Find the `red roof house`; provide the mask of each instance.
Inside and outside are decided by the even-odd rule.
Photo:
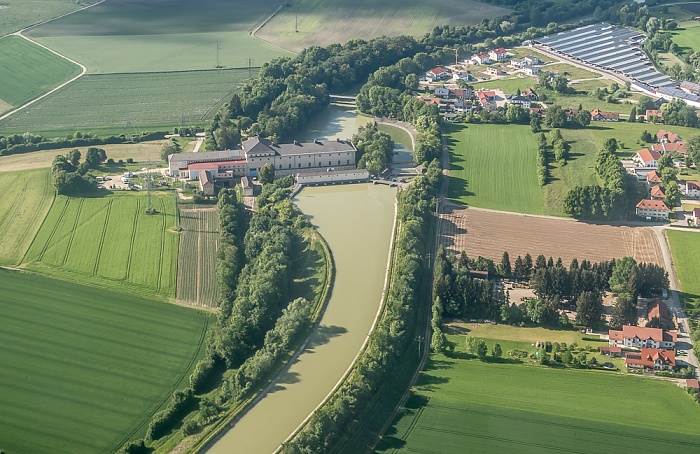
[[[598,109],[594,109],[596,110],[591,111],[591,116],[593,121],[619,121],[619,113],[613,112],[604,112]]]
[[[659,328],[652,328],[624,325],[622,330],[609,330],[609,343],[613,346],[620,346],[636,348],[662,348],[671,349],[675,348],[676,338],[676,334],[667,332]]]
[[[660,184],[662,183],[661,176],[657,170],[654,170],[648,173],[647,174],[647,181],[648,185],[653,185]]]
[[[677,134],[668,131],[662,130],[660,130],[656,135],[657,140],[660,142],[668,142],[672,143],[676,142],[680,140],[680,136]]]
[[[625,356],[625,362],[628,367],[641,368],[653,370],[672,370],[676,365],[675,352],[672,350],[665,350],[653,348],[642,348],[640,352],[628,352]]]
[[[637,162],[640,166],[647,167],[656,168],[658,164],[658,160],[660,159],[661,155],[659,152],[645,148],[638,151],[633,160]]]
[[[666,197],[664,193],[659,185],[655,185],[651,187],[650,192],[650,196],[652,200],[662,200]]]

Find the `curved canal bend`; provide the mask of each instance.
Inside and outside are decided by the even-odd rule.
[[[269,392],[208,449],[207,453],[223,453],[270,454],[279,447],[330,393],[352,363],[370,330],[380,307],[389,253],[395,210],[395,190],[386,186],[366,184],[304,188],[294,199],[299,208],[306,214],[327,242],[332,252],[336,268],[336,276],[328,306],[304,351]]]

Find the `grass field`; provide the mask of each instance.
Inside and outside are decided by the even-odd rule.
[[[537,151],[535,140],[529,126],[511,125],[454,125],[447,128],[451,168],[450,173],[449,198],[454,201],[478,207],[537,214],[544,212],[544,203],[541,189],[538,183],[536,167]]]
[[[248,80],[248,70],[214,70],[152,74],[130,74],[86,75],[75,82],[0,123],[0,131],[6,132],[87,131],[107,125],[121,129],[120,134],[130,129],[132,133],[162,125],[179,126],[198,122],[212,118],[220,105],[224,102]]]
[[[684,391],[671,382],[615,374],[598,371],[564,370],[521,364],[508,358],[497,362],[482,362],[464,353],[464,336],[449,336],[452,341],[458,342],[457,352],[448,356],[433,354],[419,380],[415,392],[377,450],[386,453],[410,452],[443,453],[476,452],[503,453],[629,453],[695,449],[700,443],[696,428],[700,421],[700,408]],[[655,418],[639,418],[652,413]],[[486,341],[490,348],[495,341]],[[504,340],[504,352],[509,342]]]
[[[339,0],[299,0],[282,9],[257,32],[256,36],[281,47],[296,51],[312,45],[326,45],[334,43],[344,43],[351,39],[359,37],[366,39],[384,35],[391,36],[406,34],[421,36],[430,31],[435,26],[450,24],[454,26],[480,23],[482,19],[507,15],[511,10],[471,0],[432,0],[428,1],[410,0],[401,1],[389,0],[378,2],[374,0],[361,0],[350,2]],[[295,21],[298,16],[298,32],[295,32]]]
[[[180,208],[180,219],[182,230],[180,234],[180,245],[178,255],[177,286],[176,299],[178,303],[196,306],[214,308],[217,304],[218,292],[216,267],[219,224],[218,210],[214,207]]]
[[[230,68],[247,68],[249,56],[258,67],[271,59],[291,53],[250,36],[250,32],[282,3],[276,0],[249,2],[241,0],[206,0],[195,2],[184,0],[110,0],[99,5],[31,30],[29,34],[43,44],[86,65],[91,73],[153,72],[212,69],[217,65],[217,42],[220,46],[219,65]],[[91,43],[85,47],[86,39]]]
[[[174,196],[154,196],[154,206],[159,213],[152,215],[145,214],[146,202],[145,195],[129,193],[123,194],[116,193],[108,196],[91,198],[71,198],[58,196],[32,244],[25,258],[27,268],[74,281],[108,287],[145,295],[159,295],[165,298],[175,297],[178,244],[178,235],[172,229],[174,225]]]
[[[61,148],[63,149],[46,150],[0,156],[0,173],[5,172],[45,168],[50,168],[53,160],[55,156],[68,153],[74,148]],[[136,163],[141,162],[156,161],[160,159],[160,150],[167,140],[157,140],[133,144],[117,144],[99,145],[98,147],[105,150],[108,158],[114,159],[115,161],[133,158]],[[79,147],[78,149],[85,155],[87,147]]]
[[[186,377],[200,352],[209,316],[193,310],[31,274],[0,269],[0,311],[3,315],[0,337],[3,347],[0,352],[0,380],[4,389],[0,396],[0,447],[9,453],[19,452],[46,453],[68,452],[95,453],[113,452],[126,440],[143,436],[148,418],[168,399],[173,390],[186,384]]]
[[[681,286],[684,305],[691,315],[697,315],[700,308],[700,262],[697,261],[700,256],[700,233],[696,232],[686,232],[674,230],[666,230],[666,234],[670,245],[674,263]]]
[[[52,88],[80,73],[80,67],[18,36],[10,36],[0,40],[0,81],[0,102],[6,106],[0,105],[0,114],[7,109],[7,105],[17,107],[32,99],[37,97]]]
[[[46,170],[8,173],[0,173],[0,192],[2,196],[0,200],[0,265],[11,266],[20,264],[32,241],[40,227],[54,200],[54,189],[52,184],[50,172]]]
[[[5,8],[0,8],[0,36],[14,32],[31,25],[74,11],[82,7],[96,2],[98,0],[84,0],[77,2],[73,0],[3,0],[1,5]]]
[[[682,29],[671,32],[673,42],[679,46],[684,53],[691,53],[700,48],[700,23],[694,21],[680,22]]]
[[[566,74],[569,79],[573,80],[582,79],[597,78],[601,77],[601,74],[583,69],[579,67],[564,63],[557,63],[545,66],[544,69],[548,71],[553,71],[559,74]]]

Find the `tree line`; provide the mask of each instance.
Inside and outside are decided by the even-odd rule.
[[[87,172],[98,167],[107,160],[106,150],[94,147],[87,148],[85,159],[81,162],[81,153],[78,149],[74,149],[65,155],[57,155],[52,162],[52,179],[54,187],[59,195],[76,194],[83,192],[87,192],[95,189],[96,179]]]
[[[0,155],[5,155],[44,150],[77,147],[90,147],[98,145],[130,143],[137,143],[146,141],[162,139],[167,132],[144,132],[132,135],[112,135],[102,138],[87,132],[77,132],[67,135],[63,138],[59,138],[49,139],[37,134],[27,132],[22,134],[0,135]]]
[[[357,133],[353,135],[351,140],[357,151],[356,161],[357,167],[367,169],[371,175],[378,175],[387,168],[388,164],[392,161],[394,148],[394,141],[390,135],[379,130],[376,124],[372,123],[368,124],[359,128]]]

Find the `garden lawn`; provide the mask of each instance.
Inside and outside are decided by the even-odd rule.
[[[565,63],[557,63],[555,64],[547,65],[544,69],[548,71],[552,71],[558,74],[562,74],[566,73],[567,77],[572,80],[582,79],[597,78],[601,77],[601,74],[583,69],[582,68]]]
[[[537,149],[534,136],[528,125],[490,125],[472,124],[467,126],[461,125],[452,125],[447,128],[448,144],[450,152],[450,170],[449,197],[452,201],[477,207],[517,212],[539,214],[544,212],[544,204],[542,192],[537,180]]]
[[[59,195],[54,203],[25,258],[27,268],[72,281],[116,289],[140,295],[155,296],[165,299],[175,297],[178,245],[178,234],[172,230],[175,222],[173,196],[155,195],[153,201],[157,214],[147,215],[145,211],[147,202],[145,194],[115,193],[109,196],[89,198],[70,198]]]
[[[212,118],[220,106],[248,80],[248,70],[212,70],[150,74],[128,74],[86,75],[63,89],[50,95],[24,110],[0,122],[0,131],[22,133],[28,131],[39,133],[58,131],[66,132],[85,131],[91,132],[105,126],[112,128],[112,133],[123,134],[136,133],[146,130],[169,130],[176,126],[189,126]]]
[[[700,23],[693,21],[688,21],[680,24],[683,28],[679,30],[671,31],[672,38],[673,42],[679,46],[684,53],[691,53],[696,51],[700,46]]]
[[[0,396],[0,447],[9,452],[55,453],[59,452],[102,453],[116,451],[125,441],[144,436],[149,417],[166,402],[174,390],[186,386],[186,378],[201,350],[209,316],[194,310],[40,276],[34,274],[0,269],[0,311],[3,315],[0,338],[3,347],[0,351],[0,380],[4,389]]]
[[[700,257],[700,232],[686,232],[674,230],[666,230],[666,234],[670,245],[675,267],[679,278],[682,291],[682,296],[684,304],[692,315],[697,315],[700,308],[700,263],[697,258]]]
[[[0,4],[6,8],[0,8],[0,36],[15,32],[23,28],[76,10],[80,8],[96,2],[98,0],[83,0],[78,3],[72,0],[4,0]]]
[[[0,106],[0,114],[7,109],[7,105],[17,107],[43,94],[63,82],[80,73],[80,68],[76,65],[19,36],[10,36],[0,40],[0,101],[4,106]],[[1,17],[3,10],[0,10]]]
[[[35,170],[23,172],[0,173],[0,228],[0,265],[11,266],[20,264],[32,241],[42,224],[53,203],[55,191],[52,184],[50,172],[46,170]]]
[[[253,58],[255,67],[278,57],[292,55],[284,50],[251,36],[250,32],[281,5],[277,0],[262,0],[254,2],[239,0],[203,0],[196,2],[185,0],[110,0],[97,6],[33,29],[28,33],[39,42],[86,65],[90,73],[154,72],[211,69],[217,65],[217,43],[220,49],[218,53],[218,65],[229,68],[248,68],[248,58]]]
[[[511,11],[501,7],[470,0],[358,0],[351,2],[340,0],[300,0],[287,4],[258,31],[256,36],[266,41],[297,52],[308,46],[317,45],[325,46],[334,43],[342,43],[358,37],[369,39],[383,35],[390,36],[409,34],[418,37],[430,32],[435,26],[450,25],[454,26],[475,25],[483,20],[508,15]]]
[[[458,346],[458,352],[449,356],[432,355],[416,386],[416,391],[379,446],[378,452],[391,453],[414,452],[444,454],[464,452],[466,446],[471,452],[508,453],[582,453],[589,452],[617,454],[693,450],[700,445],[697,427],[700,422],[700,408],[685,391],[671,382],[605,372],[528,366],[504,359],[498,362],[483,362],[468,355]],[[639,417],[652,414],[654,418]]]

